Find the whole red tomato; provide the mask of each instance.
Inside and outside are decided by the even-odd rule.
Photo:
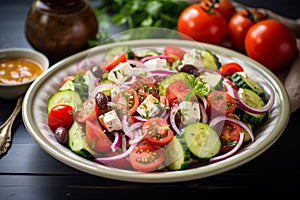
[[[232,16],[228,23],[228,33],[229,39],[234,49],[239,50],[237,51],[244,52],[245,50],[245,46],[244,44],[246,35],[251,26],[252,26],[259,21],[266,19],[267,17],[265,14],[257,10],[253,9],[245,9],[239,11]]]
[[[199,4],[192,4],[183,10],[178,19],[177,28],[179,32],[187,36],[196,41],[209,43],[217,45],[224,41],[227,34],[227,25],[225,20],[223,16],[219,13],[206,10]],[[182,37],[186,39],[183,35]]]
[[[213,9],[213,10],[218,12],[225,18],[226,22],[228,22],[232,16],[236,13],[236,9],[235,7],[230,0],[202,0],[201,3],[205,8],[208,8]]]
[[[285,25],[278,20],[268,19],[269,20],[264,20],[257,23],[250,28],[246,34],[245,43],[246,54],[251,58],[259,62],[274,72],[278,71],[286,67],[290,64],[297,53],[297,43],[296,38],[292,31]]]
[[[48,114],[48,124],[50,128],[54,131],[59,127],[63,127],[67,129],[68,130],[72,125],[74,121],[73,116],[74,112],[74,108],[69,105],[65,104],[58,104],[51,109]]]

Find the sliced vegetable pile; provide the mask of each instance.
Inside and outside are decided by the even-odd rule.
[[[50,96],[47,107],[48,117],[48,125],[52,130],[58,142],[67,147],[76,154],[101,164],[117,168],[145,172],[189,169],[225,159],[234,154],[245,145],[254,141],[255,137],[254,132],[256,127],[264,123],[274,102],[274,93],[268,82],[262,82],[248,76],[241,65],[235,62],[221,63],[217,55],[206,49],[193,49],[187,50],[174,46],[166,46],[160,51],[156,49],[134,51],[129,46],[115,46],[107,52],[102,63],[86,62],[89,58],[78,63],[77,73],[72,76],[65,77],[59,90]]]

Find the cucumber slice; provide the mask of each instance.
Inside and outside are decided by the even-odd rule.
[[[89,147],[87,143],[85,134],[80,124],[76,121],[75,120],[73,124],[71,127],[68,132],[68,144],[71,150],[75,153],[83,157],[88,158],[93,156],[91,155],[95,155],[95,152]]]
[[[221,142],[218,133],[211,127],[208,124],[200,122],[196,122],[188,125],[183,129],[184,139],[189,149],[193,155],[194,156],[199,159],[208,159],[216,155],[220,152],[221,146]]]
[[[240,88],[245,88],[250,89],[257,93],[259,96],[263,96],[264,92],[263,88],[259,83],[248,77],[246,75],[244,72],[235,72],[231,77],[232,81]]]
[[[238,95],[241,100],[247,105],[254,108],[259,108],[264,106],[265,104],[261,96],[260,97],[257,93],[250,89],[243,88],[239,88],[238,91]],[[254,125],[261,123],[267,117],[267,113],[258,114],[254,114],[241,109],[240,108],[241,112],[240,113],[241,119],[243,122],[247,122]]]
[[[219,74],[217,74],[206,72],[202,74],[201,73],[200,78],[210,86],[210,90],[212,91],[213,90],[218,90],[222,88],[222,81],[223,79],[221,75]]]
[[[62,103],[72,106],[74,108],[76,108],[76,106],[82,103],[82,100],[80,96],[76,91],[68,90],[58,90],[57,92],[51,95],[48,101],[47,108],[47,112],[48,112],[55,106]]]
[[[58,89],[61,90],[70,90],[75,91],[74,81],[72,80],[68,80]]]
[[[184,139],[181,137],[174,136],[172,140],[166,145],[165,150],[165,162],[164,162],[168,169],[173,170],[180,170],[186,168],[190,163],[190,152],[185,143]]]
[[[210,51],[209,50],[205,50],[201,49],[199,50],[202,60],[203,58],[203,63],[205,67],[216,71],[221,67],[221,63],[219,61],[218,57]]]

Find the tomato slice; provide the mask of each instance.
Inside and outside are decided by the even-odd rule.
[[[91,121],[97,118],[99,110],[99,109],[96,103],[95,99],[90,97],[91,98],[86,99],[82,104],[76,111],[75,114],[75,118],[77,121],[82,123],[88,121],[86,120]]]
[[[67,129],[69,129],[72,125],[74,121],[73,117],[74,111],[73,107],[69,105],[65,104],[59,104],[51,108],[48,114],[48,124],[50,128],[54,131],[59,127],[63,127]]]
[[[242,128],[237,124],[230,121],[225,121],[222,131],[220,135],[221,143],[222,144],[221,149],[221,153],[225,153],[229,151],[234,148],[237,144],[239,140],[240,136],[241,131],[242,133]]]
[[[115,105],[113,106],[119,115],[123,116],[124,114],[133,115],[136,111],[139,104],[139,100],[137,92],[132,88],[126,88],[122,90],[117,94],[117,95],[112,101]]]
[[[110,61],[103,66],[103,68],[105,71],[109,71],[111,70],[119,64],[119,63],[126,62],[127,58],[126,53],[122,53],[118,55],[117,55]]]
[[[227,115],[234,112],[236,108],[237,104],[236,100],[226,92],[222,91],[214,91],[208,94],[207,99],[208,104],[211,109],[210,111],[212,112],[213,110],[220,114],[225,115]]]
[[[108,136],[107,136],[102,128],[99,123],[95,120],[93,121],[86,121],[86,137],[88,145],[96,152],[100,153],[103,152],[107,151],[110,149],[111,149],[112,142]]]
[[[171,62],[173,62],[175,60],[182,60],[186,51],[185,51],[182,49],[178,47],[174,46],[165,46],[164,49],[164,54],[168,56],[169,57]]]
[[[151,94],[155,97],[158,98],[158,92],[157,85],[152,81],[148,79],[138,76],[137,76],[136,80],[131,86],[137,93],[140,101],[142,101],[150,94]]]
[[[235,73],[237,72],[241,72],[244,71],[244,70],[240,64],[233,62],[229,62],[231,63],[227,63],[221,66],[218,71],[223,77],[229,77]]]
[[[223,81],[229,84],[229,86],[230,84],[232,88],[236,90],[238,89],[237,85],[232,81],[230,79],[226,78],[224,78]],[[227,90],[226,86],[222,87],[224,88],[224,91],[228,91]]]
[[[108,166],[120,169],[132,170],[132,167],[129,160],[129,156],[113,160],[102,162],[107,166]],[[121,152],[117,150],[118,151],[114,152],[110,150],[106,152],[105,153],[104,157],[109,157],[116,156],[120,154],[121,154]]]
[[[142,133],[144,136],[144,140],[150,144],[155,145],[162,146],[168,144],[172,139],[174,135],[173,131],[169,128],[169,125],[166,119],[158,117],[148,119],[143,125],[142,128]]]
[[[183,101],[184,100],[190,101],[194,101],[196,97],[195,96],[192,89],[191,85],[185,80],[178,80],[169,84],[166,91],[166,97],[167,99],[170,104],[171,105],[175,103],[177,104]]]
[[[148,145],[139,145],[130,153],[129,158],[131,165],[135,170],[143,172],[148,172],[152,171],[157,170],[159,166],[163,163],[164,159],[164,155],[163,151],[159,148],[154,146]]]

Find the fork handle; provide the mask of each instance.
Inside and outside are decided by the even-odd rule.
[[[15,119],[20,111],[22,106],[23,96],[19,97],[15,107],[13,111],[7,120],[1,125],[0,130],[0,155],[1,155],[7,152],[9,145],[10,147],[11,139],[11,129]]]

